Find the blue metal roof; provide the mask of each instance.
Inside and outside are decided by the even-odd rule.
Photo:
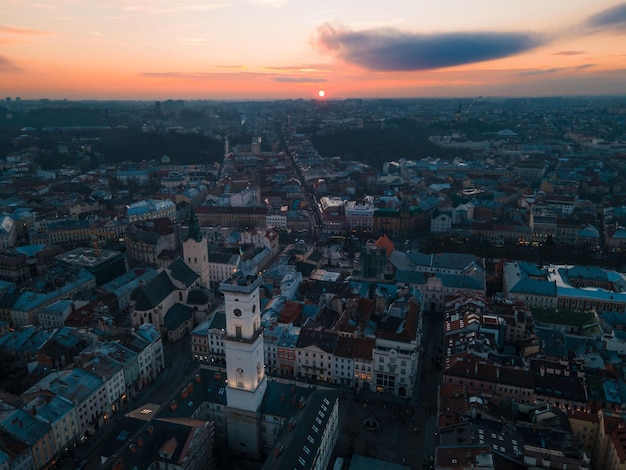
[[[22,254],[26,255],[28,257],[34,257],[36,254],[38,252],[45,248],[46,244],[37,244],[35,245],[27,245],[16,247],[15,246],[15,251]]]

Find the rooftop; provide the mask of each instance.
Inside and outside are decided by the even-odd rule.
[[[57,260],[68,264],[78,265],[78,266],[87,268],[96,266],[104,262],[109,261],[117,257],[123,256],[119,251],[107,250],[102,249],[97,251],[92,248],[80,247],[73,250],[55,256]]]

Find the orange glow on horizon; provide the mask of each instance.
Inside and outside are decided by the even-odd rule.
[[[307,6],[294,0],[248,0],[244,2],[201,2],[196,0],[88,2],[50,0],[46,4],[7,0],[0,26],[0,87],[5,95],[27,99],[218,99],[311,99],[338,100],[346,98],[519,95],[626,93],[626,55],[623,48],[624,35],[611,20],[598,31],[590,27],[598,14],[612,10],[621,0],[567,0],[511,2],[444,0],[430,4],[397,0],[388,6],[365,8],[354,0],[345,0],[339,9],[335,1],[319,0],[313,15]],[[464,53],[463,47],[429,51],[435,56],[449,54],[442,62],[415,59],[410,52],[429,46],[429,42],[414,41],[401,52],[385,55],[378,46],[387,38],[409,40],[425,35],[452,37],[467,31],[494,33],[528,34],[533,40],[508,49],[509,56],[493,60],[493,40]],[[342,24],[325,44],[321,45],[319,34],[327,25]],[[460,65],[430,69],[439,63]],[[558,87],[557,80],[567,81],[568,87]]]

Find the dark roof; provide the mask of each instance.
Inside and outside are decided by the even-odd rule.
[[[472,379],[528,389],[534,389],[533,373],[528,370],[499,366],[490,361],[475,357],[468,353],[465,355],[459,355],[456,359],[445,371],[445,375],[455,377],[460,377],[466,379]]]
[[[134,334],[126,334],[122,336],[115,340],[129,350],[137,353],[143,351],[150,343],[143,338]]]
[[[109,438],[105,440],[99,454],[105,457],[110,457],[118,453],[121,447],[128,447],[130,439],[137,434],[146,423],[143,421],[131,418],[126,418],[120,421],[110,420],[114,427],[112,431],[108,434]]]
[[[302,396],[306,401],[314,389],[309,387],[304,387],[281,382],[277,382],[270,379],[267,383],[267,387],[261,407],[261,413],[266,415],[284,417],[289,417],[294,416],[299,412],[300,408],[299,401]]]
[[[169,272],[173,280],[180,282],[188,288],[192,286],[194,282],[195,282],[199,279],[199,275],[192,270],[184,261],[182,258],[178,257],[167,269]]]
[[[425,284],[425,273],[420,271],[416,271],[402,270],[398,269],[395,273],[395,281],[399,283],[414,284]]]
[[[203,290],[198,289],[194,289],[189,292],[187,299],[187,303],[193,305],[201,305],[209,303],[209,297],[207,293]]]
[[[323,325],[327,329],[331,329],[332,325],[334,325],[340,316],[340,313],[327,307],[323,307],[320,312],[316,315],[315,320],[319,323]]]
[[[209,325],[209,329],[218,329],[225,330],[226,326],[226,319],[225,312],[221,311],[216,311],[213,316],[211,320]]]
[[[339,336],[334,332],[330,332],[326,331],[303,328],[299,335],[296,347],[299,348],[305,348],[309,346],[314,346],[328,353],[333,353]]]
[[[349,290],[349,283],[345,282],[322,281],[316,280],[310,280],[300,284],[299,291],[304,294],[306,298],[311,300],[317,304],[322,295],[331,294],[341,295],[347,290]]]
[[[194,434],[195,429],[204,425],[204,421],[185,419],[177,422],[154,419],[148,423],[128,416],[113,430],[102,451],[102,455],[111,457],[114,464],[118,459],[124,462],[124,468],[149,468],[148,463],[159,460],[174,464],[178,464],[181,457],[188,448],[187,444]],[[172,450],[171,458],[159,454],[161,449],[166,446]]]
[[[382,320],[379,325],[376,335],[379,338],[405,342],[411,342],[416,338],[417,330],[418,308],[417,303],[411,301],[406,304],[405,316],[401,317],[395,316],[390,316]]]
[[[276,469],[311,468],[321,444],[325,429],[332,415],[335,406],[338,406],[339,390],[317,390],[310,397],[306,406],[306,413],[303,414],[291,439],[284,450],[283,455],[276,460]]]
[[[22,294],[19,292],[15,292],[17,293],[8,293],[1,297],[0,298],[0,308],[12,309],[14,303],[20,298]]]
[[[308,277],[315,271],[316,267],[315,265],[309,263],[303,262],[299,262],[295,264],[295,265],[298,272],[302,273],[304,277]]]
[[[362,338],[357,338],[355,342],[354,349],[354,358],[362,359],[367,360],[372,360],[373,354],[373,350],[375,343],[375,339],[371,338],[364,337]]]
[[[232,254],[228,253],[214,252],[210,252],[209,255],[209,259],[211,263],[218,264],[228,264],[233,256]]]
[[[157,245],[161,237],[158,233],[152,231],[148,231],[144,230],[138,228],[133,225],[130,225],[127,233],[131,240],[137,242],[141,241],[147,244],[152,245]]]
[[[356,346],[356,338],[343,336],[340,336],[338,339],[334,354],[336,356],[348,358],[353,358]]]
[[[396,209],[380,208],[375,210],[373,216],[376,217],[385,217],[390,218],[388,217],[399,218],[400,216],[400,211]]]
[[[174,330],[180,327],[184,323],[190,320],[193,316],[194,309],[186,305],[180,303],[176,303],[169,309],[164,318],[164,326],[169,330]]]
[[[146,284],[138,288],[136,292],[136,296],[135,309],[139,311],[146,311],[157,307],[170,293],[176,289],[166,272],[164,270]]]
[[[202,403],[211,403],[226,406],[227,402],[226,393],[226,373],[200,367],[194,377],[193,381],[176,388],[177,392],[170,404],[161,408],[158,413],[158,418],[192,417]],[[175,402],[176,406],[171,406]]]
[[[310,256],[306,259],[311,262],[318,263],[323,259],[323,254],[319,252],[315,251],[314,251],[309,255]]]

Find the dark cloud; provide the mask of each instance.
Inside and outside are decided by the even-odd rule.
[[[352,63],[371,70],[382,71],[406,71],[435,69],[473,63],[512,56],[545,44],[546,39],[530,33],[501,33],[477,32],[426,34],[407,33],[394,29],[377,29],[358,32],[338,29],[326,24],[318,29],[317,44],[321,49],[336,55],[345,62]]]
[[[521,76],[529,76],[546,75],[553,74],[561,72],[570,72],[583,70],[594,66],[596,64],[584,64],[579,66],[571,67],[557,67],[545,69],[539,69],[525,70],[517,73],[516,75]]]
[[[617,30],[626,31],[626,3],[622,3],[614,7],[607,9],[588,18],[586,22],[585,21],[586,26],[594,30]]]
[[[328,81],[324,78],[318,77],[301,77],[281,76],[277,76],[273,79],[278,82],[299,83],[323,83]]]
[[[566,50],[565,51],[561,51],[550,54],[552,55],[569,56],[580,55],[585,53],[584,51]]]
[[[563,71],[568,70],[568,67],[555,67],[553,68],[543,69],[539,69],[525,70],[516,74],[519,76],[528,76],[545,75],[557,73]]]
[[[7,72],[12,71],[17,71],[21,70],[14,62],[4,56],[0,56],[0,71],[5,71]]]

